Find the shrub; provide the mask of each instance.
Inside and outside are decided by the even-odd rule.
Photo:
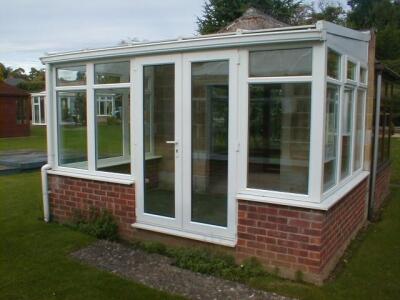
[[[85,233],[93,236],[100,239],[112,240],[116,240],[118,237],[118,226],[114,218],[111,213],[106,210],[100,210],[92,207],[87,215],[83,215],[81,211],[76,211],[73,220],[73,227]]]

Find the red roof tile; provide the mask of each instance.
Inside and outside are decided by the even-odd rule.
[[[2,81],[0,81],[0,96],[29,96],[30,94],[14,86],[8,84]]]

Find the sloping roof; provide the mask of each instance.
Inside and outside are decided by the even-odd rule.
[[[0,81],[0,96],[29,96],[30,94],[14,86],[8,84],[3,81]]]
[[[11,78],[7,78],[3,81],[6,83],[10,85],[15,86],[22,82],[26,81],[25,80],[20,78],[16,78],[10,77]]]
[[[230,24],[218,31],[218,33],[234,32],[240,30],[252,30],[267,29],[283,27],[288,27],[289,25],[282,22],[274,18],[255,8],[251,8],[247,9],[243,15],[235,20]]]

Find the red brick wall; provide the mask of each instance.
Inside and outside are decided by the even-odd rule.
[[[130,225],[135,222],[135,192],[134,185],[129,186],[113,183],[109,183],[62,176],[48,175],[50,192],[49,196],[50,204],[51,216],[55,221],[64,222],[70,220],[76,210],[86,213],[93,207],[106,209],[113,214],[119,226],[119,234],[124,238],[131,239],[133,230]]]
[[[385,166],[378,170],[376,177],[375,190],[375,195],[374,212],[378,211],[389,194],[390,190],[390,183],[391,169],[390,164],[385,165]]]
[[[348,243],[366,220],[367,197],[367,178],[357,186],[330,209],[326,211],[299,208],[239,200],[238,209],[238,241],[236,249],[237,256],[239,260],[254,256],[262,262],[268,269],[273,270],[279,267],[279,274],[286,277],[294,278],[297,271],[302,271],[305,280],[320,283],[325,279],[340,257]]]

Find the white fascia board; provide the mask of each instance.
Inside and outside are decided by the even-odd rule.
[[[347,38],[363,41],[365,42],[369,42],[371,38],[371,35],[369,31],[361,31],[355,30],[326,21],[321,20],[316,23],[316,28],[322,31],[325,31],[333,35],[337,35],[342,37]]]
[[[31,96],[46,96],[46,91],[40,91],[42,92],[31,93]]]
[[[49,55],[41,58],[42,63],[60,63],[76,61],[84,61],[103,58],[110,58],[146,55],[189,51],[218,49],[248,46],[253,46],[274,43],[303,42],[306,41],[322,41],[326,40],[326,35],[322,30],[310,28],[297,30],[243,33],[239,33],[232,35],[219,35],[169,41],[139,44],[99,49],[87,50]]]

